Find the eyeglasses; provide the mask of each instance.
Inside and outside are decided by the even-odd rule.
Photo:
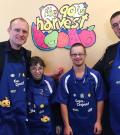
[[[43,70],[43,69],[42,65],[41,67],[36,67],[32,66],[34,67],[30,67],[31,71],[34,72]]]
[[[84,53],[77,53],[79,54],[75,53],[70,55],[73,57],[75,57],[79,56],[79,57],[87,55]]]

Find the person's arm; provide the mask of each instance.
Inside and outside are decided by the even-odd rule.
[[[61,113],[63,121],[64,127],[64,135],[73,135],[72,128],[71,128],[69,123],[68,112],[67,105],[63,104],[61,104]]]
[[[97,104],[97,117],[94,127],[94,133],[98,135],[101,134],[102,130],[102,129],[101,121],[103,112],[104,105],[104,101],[98,101]]]
[[[59,79],[63,73],[64,70],[63,67],[61,67],[57,68],[53,73],[47,73],[47,76],[49,76],[53,78],[55,80],[59,80]]]
[[[100,73],[98,72],[96,72],[96,74],[98,81],[96,84],[98,85],[96,85],[97,87],[95,89],[96,99],[96,103],[97,107],[96,105],[97,109],[96,107],[97,110],[96,115],[97,115],[96,120],[94,127],[94,133],[98,135],[101,134],[102,130],[102,124],[101,124],[103,112],[104,110],[104,101],[106,98],[105,88],[103,80]]]

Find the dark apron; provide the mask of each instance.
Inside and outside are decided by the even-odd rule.
[[[6,54],[4,70],[1,81],[0,82],[0,100],[2,104],[5,100],[7,98],[6,103],[6,105],[8,101],[10,102],[10,106],[4,105],[4,107],[1,103],[0,108],[0,116],[1,120],[0,125],[0,135],[28,135],[28,131],[26,125],[26,82],[25,71],[26,71],[24,59],[21,63],[14,63],[8,62],[8,57]]]
[[[108,82],[110,87],[109,98],[110,115],[110,120],[112,129],[115,134],[116,135],[120,135],[120,48],[118,45],[118,50],[117,55],[112,67],[110,74],[109,80]]]
[[[29,129],[31,133],[31,135],[54,135],[54,133],[52,125],[51,110],[50,100],[51,92],[50,94],[49,89],[44,81],[45,80],[42,80],[39,85],[35,85],[33,82],[29,82],[29,87],[28,89],[30,97],[29,95],[30,98],[31,95],[31,99],[28,100],[33,104],[33,107],[29,108],[34,110],[34,113],[31,113],[29,116]]]
[[[76,135],[94,135],[94,126],[96,119],[96,106],[95,89],[95,85],[94,81],[89,78],[89,75],[85,75],[82,79],[76,79],[75,81],[71,80],[71,82],[68,87],[70,93],[69,95],[68,108],[70,124],[73,130],[73,134]]]

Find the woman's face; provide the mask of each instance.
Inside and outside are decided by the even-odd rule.
[[[34,65],[30,67],[30,71],[32,75],[32,77],[36,80],[40,80],[41,79],[44,72],[44,67],[42,66],[38,63],[37,65]]]

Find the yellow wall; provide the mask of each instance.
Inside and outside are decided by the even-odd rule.
[[[86,61],[88,66],[92,67],[95,63],[102,55],[103,54],[106,47],[114,42],[117,42],[118,40],[112,32],[109,22],[109,19],[112,13],[120,9],[120,0],[88,0],[84,1],[74,0],[76,1],[70,0],[42,0],[0,0],[0,41],[3,41],[9,38],[9,36],[7,32],[7,28],[11,19],[15,17],[23,17],[27,20],[31,27],[32,22],[34,22],[36,17],[39,16],[39,8],[47,4],[53,4],[57,6],[58,8],[64,5],[65,4],[70,4],[70,5],[75,3],[86,2],[88,5],[87,12],[88,12],[90,16],[88,21],[86,22],[86,26],[93,24],[95,25],[96,41],[96,43],[91,47],[87,49],[87,53],[88,53]],[[67,71],[70,66],[71,66],[71,62],[69,58],[69,51],[65,49],[61,48],[63,49],[58,48],[54,50],[50,51],[42,51],[36,48],[33,43],[31,36],[31,31],[27,42],[25,46],[25,47],[33,51],[32,55],[37,55],[42,57],[45,61],[45,62],[48,66],[46,71],[49,72],[53,71],[56,67],[63,66]]]

